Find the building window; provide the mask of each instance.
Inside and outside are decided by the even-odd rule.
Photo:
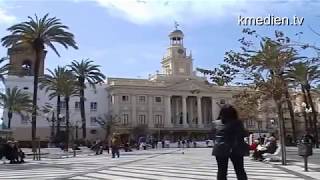
[[[93,111],[97,111],[97,102],[91,102],[90,105],[90,110]]]
[[[141,114],[139,115],[138,116],[138,124],[145,125],[143,124],[147,124],[146,121],[146,115],[145,114]]]
[[[97,118],[95,117],[90,117],[90,122],[91,126],[97,126]]]
[[[162,127],[164,123],[162,117],[162,115],[155,115],[155,117],[154,122],[156,126],[161,127]]]
[[[146,103],[146,96],[139,96],[139,100],[138,98],[139,103],[143,104]]]
[[[28,115],[22,115],[21,118],[21,124],[28,124],[30,121],[30,119]]]
[[[161,103],[162,102],[162,98],[158,96],[156,97],[155,98],[155,102],[157,103]]]
[[[254,128],[255,126],[255,121],[253,120],[247,120],[246,122],[247,128]]]
[[[122,117],[122,125],[126,125],[125,126],[129,124],[129,114],[123,114]]]
[[[109,94],[108,98],[110,99],[110,103],[113,104],[114,102],[114,96],[110,96]]]
[[[60,107],[61,109],[65,109],[66,108],[66,104],[65,101],[61,101],[60,103]]]
[[[220,102],[221,106],[222,105],[226,104],[226,100],[225,99],[221,99]]]
[[[80,109],[80,102],[78,101],[76,102],[75,103],[75,109],[78,110]]]
[[[129,100],[129,96],[125,95],[123,96],[122,97],[122,102],[128,102]]]

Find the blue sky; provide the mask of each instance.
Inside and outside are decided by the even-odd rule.
[[[40,16],[48,13],[61,19],[75,35],[76,40],[79,46],[79,50],[66,50],[58,48],[62,57],[58,57],[50,50],[46,59],[46,67],[51,69],[58,65],[68,64],[70,61],[85,58],[89,58],[102,66],[102,70],[107,76],[118,77],[146,77],[160,68],[160,62],[169,44],[168,34],[173,30],[174,20],[178,22],[185,35],[185,46],[192,51],[195,67],[212,68],[223,61],[224,53],[229,50],[239,48],[238,40],[241,36],[241,31],[244,27],[238,25],[238,15],[245,16],[264,17],[270,15],[290,18],[295,15],[305,19],[303,26],[250,26],[262,35],[270,35],[277,29],[282,30],[289,35],[293,35],[298,32],[304,32],[304,34],[296,38],[315,45],[319,45],[320,37],[310,31],[309,26],[320,32],[320,1],[296,0],[281,0],[277,1],[267,0],[161,0],[70,0],[0,0],[0,36],[2,37],[8,34],[6,28],[15,23],[27,20],[27,16],[32,16],[36,13]],[[5,47],[0,47],[0,56],[7,56]]]

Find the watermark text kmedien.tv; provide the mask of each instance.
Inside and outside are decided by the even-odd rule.
[[[248,17],[239,15],[238,18],[238,25],[243,26],[302,26],[304,22],[304,17],[292,16],[291,18],[287,17],[281,17],[272,15],[268,15],[264,17],[259,16],[257,17]]]

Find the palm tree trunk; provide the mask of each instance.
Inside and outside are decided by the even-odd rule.
[[[282,165],[286,165],[286,157],[285,140],[285,135],[284,124],[283,111],[282,107],[281,102],[282,101],[278,100],[276,102],[278,117],[280,127],[279,125],[280,142],[281,148],[282,154],[281,152],[282,158],[281,158],[282,160]]]
[[[314,106],[312,98],[310,91],[310,89],[308,88],[306,89],[307,93],[308,99],[310,103],[311,109],[312,109],[313,121],[312,121],[314,133],[315,143],[316,147],[319,148],[318,136],[317,123],[317,111]]]
[[[54,133],[55,129],[55,114],[53,111],[51,119],[52,126],[51,124],[52,127],[51,132],[51,140],[54,141],[55,131]]]
[[[33,98],[32,103],[33,101],[32,112],[32,122],[31,120],[32,126],[32,144],[33,158],[35,161],[36,145],[36,126],[37,108],[37,99],[38,83],[39,71],[41,54],[42,54],[44,48],[39,47],[39,46],[40,45],[35,43],[35,51],[36,57],[34,69],[34,73],[33,92]]]
[[[297,139],[296,138],[296,129],[295,120],[293,107],[290,96],[288,89],[287,87],[285,94],[288,107],[291,121],[292,131],[292,136],[295,143]]]
[[[11,111],[8,111],[8,124],[7,128],[10,129],[11,127],[11,122],[13,114]]]
[[[57,96],[57,102],[56,106],[57,110],[57,122],[56,133],[56,137],[59,138],[60,138],[60,130],[61,114],[60,115],[61,111],[61,96],[59,96],[61,95]]]
[[[69,115],[70,117],[69,112],[69,97],[65,97],[66,109],[66,148],[68,152],[69,144]]]
[[[86,139],[86,124],[85,107],[85,98],[84,91],[85,87],[84,84],[84,80],[82,79],[78,80],[80,81],[80,108],[81,115],[82,127],[82,135],[83,139]]]
[[[304,110],[306,109],[303,109],[303,113],[305,121],[305,130],[307,134],[309,133],[309,129],[308,124],[309,123],[306,111]],[[307,109],[309,107],[306,93],[305,89],[303,85],[301,85],[301,89],[303,93],[304,101],[306,105]]]

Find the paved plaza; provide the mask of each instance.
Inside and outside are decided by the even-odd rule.
[[[98,179],[121,180],[184,180],[203,180],[216,179],[217,166],[214,157],[211,157],[211,148],[184,149],[184,153],[179,149],[168,149],[137,151],[122,154],[120,158],[113,159],[108,155],[81,155],[75,158],[71,157],[62,159],[43,159],[40,161],[27,160],[26,164],[0,164],[0,179],[69,179],[80,180],[85,179],[89,180]],[[302,166],[300,167],[299,163],[289,162],[289,165],[285,167],[277,165],[277,163],[267,163],[252,161],[246,158],[245,164],[249,180],[303,180],[320,179],[320,173],[319,168],[316,164],[311,165],[310,172],[303,172]],[[231,164],[229,164],[229,179],[234,180],[236,177]]]

